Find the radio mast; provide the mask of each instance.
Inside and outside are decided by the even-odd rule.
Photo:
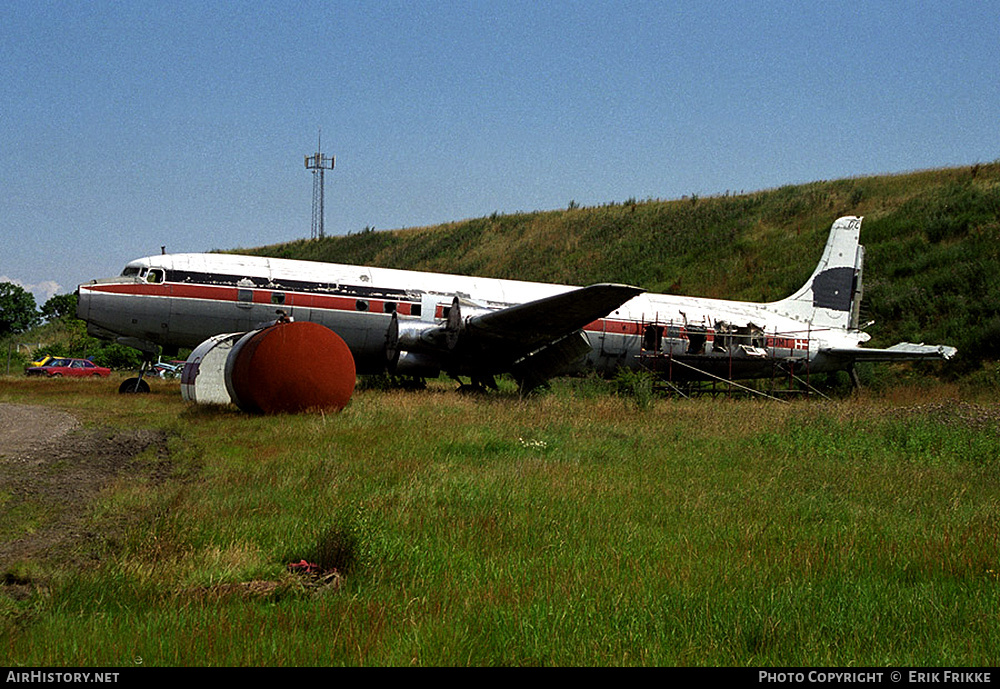
[[[324,173],[326,169],[333,170],[335,163],[335,156],[324,156],[321,152],[321,129],[318,138],[317,153],[305,156],[305,167],[313,172],[313,181],[311,239],[316,239],[325,237],[324,226]]]

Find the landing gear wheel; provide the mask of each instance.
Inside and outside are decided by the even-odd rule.
[[[144,376],[153,368],[152,354],[145,357],[140,367],[137,377],[127,379],[120,385],[118,390],[119,394],[135,394],[140,393],[145,394],[150,392],[150,385],[144,380]]]
[[[141,378],[136,377],[127,379],[121,384],[118,390],[119,395],[120,394],[150,393],[150,388],[147,382]]]

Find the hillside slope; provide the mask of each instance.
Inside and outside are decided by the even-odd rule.
[[[659,201],[612,203],[604,206],[484,217],[430,227],[391,231],[371,231],[239,251],[278,257],[576,284],[610,281],[636,284],[652,291],[765,302],[787,296],[803,283],[817,262],[833,219],[842,215],[865,215],[861,241],[867,247],[865,317],[875,321],[872,344],[883,345],[903,340],[957,345],[961,354],[951,370],[965,373],[1000,354],[1000,162],[968,167],[813,183],[739,195]]]

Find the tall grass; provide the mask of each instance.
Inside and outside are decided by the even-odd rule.
[[[31,599],[5,605],[0,645],[10,664],[177,665],[602,665],[989,665],[1000,661],[998,527],[998,408],[991,403],[872,398],[787,404],[709,400],[652,400],[647,404],[569,383],[528,401],[509,394],[469,398],[432,385],[427,391],[362,391],[341,415],[262,417],[185,406],[168,387],[136,403],[65,381],[56,389],[26,382],[3,388],[0,400],[53,402],[102,425],[141,422],[171,431],[171,481],[118,482],[89,508],[88,528],[102,539],[99,563],[67,571],[55,556],[24,566],[38,586]],[[314,587],[284,568],[289,562],[322,558],[342,571],[338,586]]]

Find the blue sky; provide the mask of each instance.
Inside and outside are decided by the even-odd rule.
[[[1000,1],[885,2],[248,2],[7,0],[0,4],[0,279],[30,287],[40,305],[49,294],[71,292],[80,281],[113,275],[131,258],[156,253],[258,246],[310,236],[312,180],[302,158],[315,151],[320,128],[324,152],[336,156],[336,169],[326,175],[326,234],[420,226],[486,215],[641,199],[747,191],[812,181],[1000,160]]]

